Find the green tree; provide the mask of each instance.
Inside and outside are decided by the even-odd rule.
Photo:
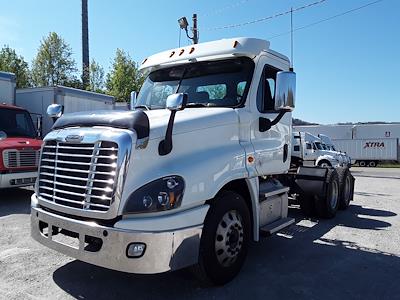
[[[0,71],[10,72],[16,74],[16,82],[17,88],[22,88],[30,86],[30,77],[28,64],[22,56],[17,55],[14,49],[13,49],[8,46],[4,46],[0,51]]]
[[[43,86],[66,85],[72,82],[76,85],[77,81],[75,73],[77,70],[75,61],[72,57],[72,49],[57,33],[51,32],[47,37],[43,38],[35,58],[32,63],[32,81],[35,86]]]
[[[115,97],[116,101],[129,101],[131,91],[139,91],[140,88],[143,82],[143,77],[138,71],[138,64],[134,61],[132,59],[129,54],[120,49],[117,48],[111,71],[107,76],[106,83],[107,93]]]
[[[105,87],[104,78],[105,73],[102,66],[94,60],[92,60],[89,67],[89,89],[92,91],[102,93],[104,92],[104,85]]]

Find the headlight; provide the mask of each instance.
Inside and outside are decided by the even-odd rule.
[[[130,195],[125,205],[123,212],[125,214],[130,214],[163,211],[180,207],[183,196],[185,186],[183,178],[179,176],[169,176],[151,182],[141,187]]]

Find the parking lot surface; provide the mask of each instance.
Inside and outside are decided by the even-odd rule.
[[[247,260],[239,276],[224,287],[203,287],[192,277],[188,270],[155,275],[134,275],[109,270],[94,266],[72,259],[42,246],[30,238],[29,206],[32,189],[21,189],[10,191],[0,191],[0,299],[108,299],[119,298],[142,299],[269,299],[400,299],[400,169],[352,168],[356,180],[355,199],[347,211],[340,211],[333,220],[317,220],[304,218],[295,206],[290,208],[290,215],[296,217],[296,224],[273,236],[251,246]]]

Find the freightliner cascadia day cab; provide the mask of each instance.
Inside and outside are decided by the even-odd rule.
[[[298,200],[306,212],[329,218],[334,216],[338,208],[346,208],[353,195],[354,180],[347,168],[338,173],[334,168],[303,167],[290,170],[292,114],[295,94],[295,73],[290,71],[288,58],[270,49],[268,41],[251,38],[236,38],[204,43],[171,50],[148,57],[140,67],[147,77],[137,97],[133,97],[133,110],[125,112],[112,111],[66,114],[57,119],[51,132],[45,137],[40,160],[39,177],[31,203],[31,225],[33,238],[48,247],[88,263],[120,271],[144,274],[165,272],[191,266],[199,277],[213,284],[224,284],[236,276],[245,260],[249,243],[292,224],[295,220],[288,217],[288,196]],[[51,105],[48,112],[56,118],[62,113],[59,106]]]
[[[292,155],[291,159],[293,165],[298,166],[309,166],[332,167],[349,167],[351,164],[350,160],[347,155],[330,149],[330,147],[319,137],[313,135],[307,132],[292,131]]]
[[[29,112],[24,109],[12,105],[0,104],[0,188],[12,188],[33,185],[36,181],[40,149],[42,143],[35,128]]]

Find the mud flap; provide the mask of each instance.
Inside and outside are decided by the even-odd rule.
[[[303,166],[298,168],[297,173],[295,177],[295,183],[297,187],[302,193],[312,195],[323,197],[325,196],[327,188],[326,179],[328,168],[312,167],[305,167]],[[354,188],[354,183],[353,186]]]

